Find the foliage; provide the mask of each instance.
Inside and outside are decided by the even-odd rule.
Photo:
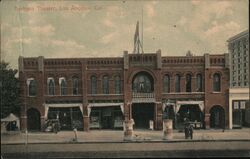
[[[0,104],[1,108],[1,118],[3,118],[7,116],[11,113],[13,113],[19,115],[20,109],[20,91],[19,80],[15,77],[18,71],[16,69],[12,69],[9,67],[9,63],[7,63],[3,61],[1,61],[0,64],[0,96],[1,100]]]

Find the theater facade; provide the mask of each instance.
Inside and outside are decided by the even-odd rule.
[[[229,90],[229,73],[228,54],[205,54],[202,56],[162,56],[161,49],[153,53],[134,54],[124,51],[123,56],[119,57],[87,58],[45,58],[41,56],[37,57],[19,57],[19,78],[21,82],[22,101],[21,114],[21,129],[24,130],[44,131],[46,120],[55,119],[59,120],[60,124],[62,130],[71,130],[75,128],[86,131],[93,129],[123,129],[123,122],[130,119],[134,119],[134,129],[149,129],[151,120],[151,125],[156,130],[162,130],[163,119],[173,119],[173,125],[175,129],[181,129],[186,119],[192,122],[199,128],[205,129],[214,128],[228,128],[229,124],[228,92]]]

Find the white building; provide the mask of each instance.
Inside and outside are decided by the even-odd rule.
[[[229,128],[231,129],[233,128],[250,127],[250,115],[249,92],[249,39],[249,30],[246,30],[228,39],[228,44],[230,64],[230,78],[229,101]]]

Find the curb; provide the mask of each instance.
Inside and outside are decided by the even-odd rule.
[[[148,141],[146,140],[142,140],[124,141],[89,141],[85,142],[83,141],[75,142],[71,141],[61,142],[29,142],[28,145],[31,144],[100,144],[115,143],[119,143],[123,144],[130,143],[179,143],[184,142],[182,143],[193,142],[250,142],[250,139],[230,139],[212,140],[194,140],[188,139],[186,140],[152,140]],[[1,145],[25,145],[25,143],[1,143]]]

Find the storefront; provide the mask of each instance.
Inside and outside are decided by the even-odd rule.
[[[233,109],[232,107],[233,111],[233,128],[239,128],[246,127],[250,127],[250,109],[249,100],[234,100],[232,101]]]
[[[196,128],[203,128],[204,126],[204,102],[202,101],[178,101],[175,103],[167,103],[163,104],[163,118],[166,119],[172,119],[173,121],[173,125],[175,129],[183,129],[184,127],[185,122],[189,122],[193,124],[195,127]]]
[[[51,105],[46,105],[46,114],[45,118],[48,120],[54,119],[58,119],[59,121],[61,131],[62,130],[72,130],[75,128],[77,128],[79,130],[83,130],[83,122],[82,107],[81,105],[63,104],[49,104]]]
[[[96,103],[94,104],[89,104],[88,109],[88,114],[90,118],[90,129],[123,129],[123,104],[111,103],[110,104],[104,103]]]

